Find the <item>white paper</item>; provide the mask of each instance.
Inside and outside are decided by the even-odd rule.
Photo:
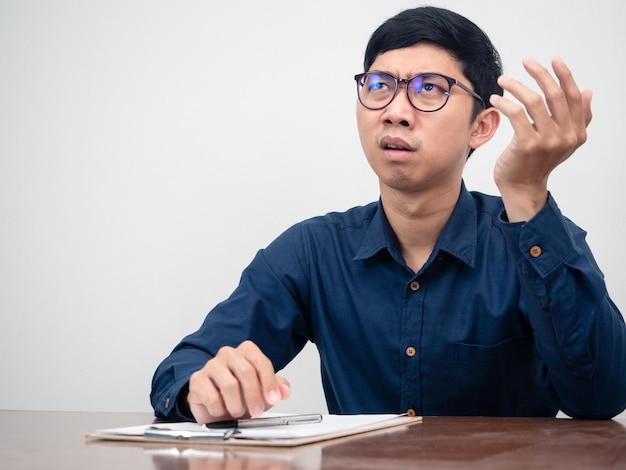
[[[322,421],[318,423],[285,425],[239,429],[234,438],[241,439],[273,440],[306,438],[343,432],[373,426],[395,419],[402,415],[392,414],[373,414],[369,415],[323,415]],[[161,429],[168,429],[178,431],[203,431],[205,426],[195,423],[181,422],[179,423],[165,423],[117,428],[98,430],[102,434],[130,436],[143,436],[147,429],[153,427]],[[275,413],[269,416],[277,416]]]

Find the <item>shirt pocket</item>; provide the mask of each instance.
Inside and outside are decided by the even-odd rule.
[[[445,405],[449,414],[456,415],[483,415],[510,416],[525,415],[536,406],[534,402],[538,396],[545,397],[540,381],[539,364],[532,341],[523,336],[516,336],[492,345],[484,345],[460,343],[448,343],[446,390],[444,394],[447,398]]]

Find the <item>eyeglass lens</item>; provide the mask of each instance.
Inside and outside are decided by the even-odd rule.
[[[434,111],[440,109],[447,101],[450,91],[451,85],[445,77],[435,74],[423,74],[413,77],[407,84],[407,92],[410,102],[418,109],[424,111]],[[363,75],[359,82],[359,99],[365,107],[372,109],[381,109],[387,106],[392,101],[396,94],[398,86],[398,79],[389,74],[381,72],[368,72]]]

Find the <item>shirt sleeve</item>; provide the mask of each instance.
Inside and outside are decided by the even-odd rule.
[[[309,286],[306,253],[301,228],[297,225],[284,233],[264,250],[260,250],[250,264],[243,272],[239,285],[229,298],[210,311],[199,330],[184,338],[158,367],[152,380],[151,402],[157,417],[171,421],[192,420],[191,414],[185,405],[188,385],[190,376],[205,365],[208,360],[215,356],[222,345],[235,347],[246,340],[253,340],[272,362],[276,371],[284,367],[304,346],[311,338],[306,306],[307,290]]]
[[[551,195],[545,207],[531,221],[520,223],[502,223],[503,231],[510,251],[515,260],[521,287],[520,306],[534,330],[536,350],[544,365],[545,384],[557,401],[561,410],[572,417],[601,419],[614,417],[626,408],[626,327],[623,317],[608,295],[603,277],[585,240],[586,233],[562,215]]]

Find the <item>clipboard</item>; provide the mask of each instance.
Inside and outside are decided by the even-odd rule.
[[[206,431],[200,436],[202,425],[195,423],[167,423],[98,430],[85,435],[86,439],[92,441],[112,441],[201,445],[272,447],[293,447],[384,430],[421,423],[423,418],[392,414],[375,414],[371,415],[324,415],[321,423],[292,426],[271,426],[259,428],[237,429],[219,429],[209,437]],[[173,432],[157,432],[159,426]]]

